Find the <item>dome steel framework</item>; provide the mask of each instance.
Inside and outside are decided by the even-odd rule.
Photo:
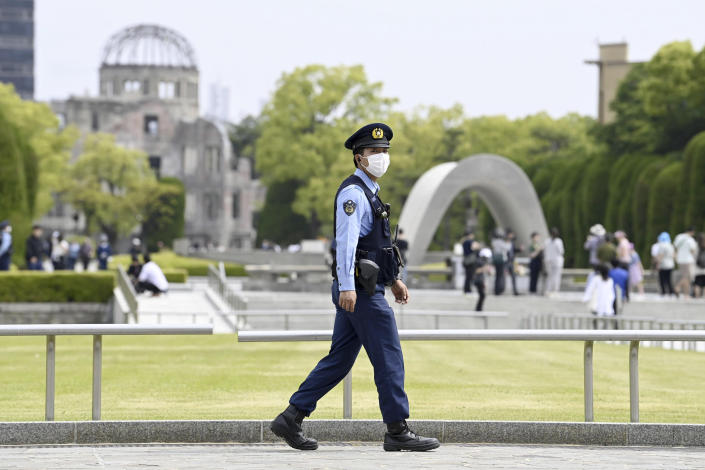
[[[102,61],[103,65],[136,65],[186,67],[193,68],[197,67],[194,49],[185,37],[173,30],[157,25],[142,24],[126,28],[116,33],[109,39],[104,48]]]

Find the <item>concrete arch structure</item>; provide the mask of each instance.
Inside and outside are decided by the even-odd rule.
[[[403,207],[399,222],[409,242],[407,257],[410,267],[422,264],[424,256],[443,216],[451,203],[462,190],[470,189],[478,193],[487,206],[498,225],[502,227],[511,227],[517,235],[518,242],[528,247],[530,234],[536,230],[544,239],[548,236],[548,229],[538,196],[529,178],[520,167],[510,160],[500,156],[488,154],[481,154],[466,158],[460,161],[443,163],[430,169],[419,178],[412,189]]]

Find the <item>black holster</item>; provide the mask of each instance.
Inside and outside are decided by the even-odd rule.
[[[377,283],[378,275],[380,268],[375,262],[364,258],[359,258],[356,262],[356,275],[358,282],[371,297],[375,292]]]

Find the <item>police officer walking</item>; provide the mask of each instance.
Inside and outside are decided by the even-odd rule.
[[[400,255],[393,243],[389,220],[390,207],[379,198],[377,179],[383,176],[389,166],[389,142],[393,136],[392,128],[382,123],[372,123],[361,128],[345,141],[345,148],[352,150],[356,171],[339,186],[334,203],[334,238],[336,245],[333,267],[332,301],[337,309],[330,351],[317,365],[291,397],[288,408],[271,421],[271,430],[294,448],[302,450],[315,450],[318,446],[317,441],[303,435],[301,426],[303,419],[313,412],[318,401],[345,377],[351,369],[361,348],[364,347],[372,363],[382,417],[387,426],[383,447],[387,451],[425,451],[440,447],[437,439],[418,436],[407,426],[406,420],[409,416],[409,404],[404,388],[404,362],[394,314],[384,296],[385,286],[390,286],[397,303],[405,304],[408,300],[408,289],[399,278]]]

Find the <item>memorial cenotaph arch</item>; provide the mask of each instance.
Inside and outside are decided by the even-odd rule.
[[[487,206],[497,225],[504,228],[509,227],[516,233],[518,243],[528,247],[531,232],[538,232],[544,240],[548,235],[548,229],[538,196],[529,178],[520,167],[507,158],[490,154],[480,154],[455,162],[448,162],[435,166],[422,175],[414,185],[403,207],[399,221],[409,243],[407,258],[408,265],[415,266],[422,264],[427,249],[449,205],[461,191],[469,189],[476,192]]]

